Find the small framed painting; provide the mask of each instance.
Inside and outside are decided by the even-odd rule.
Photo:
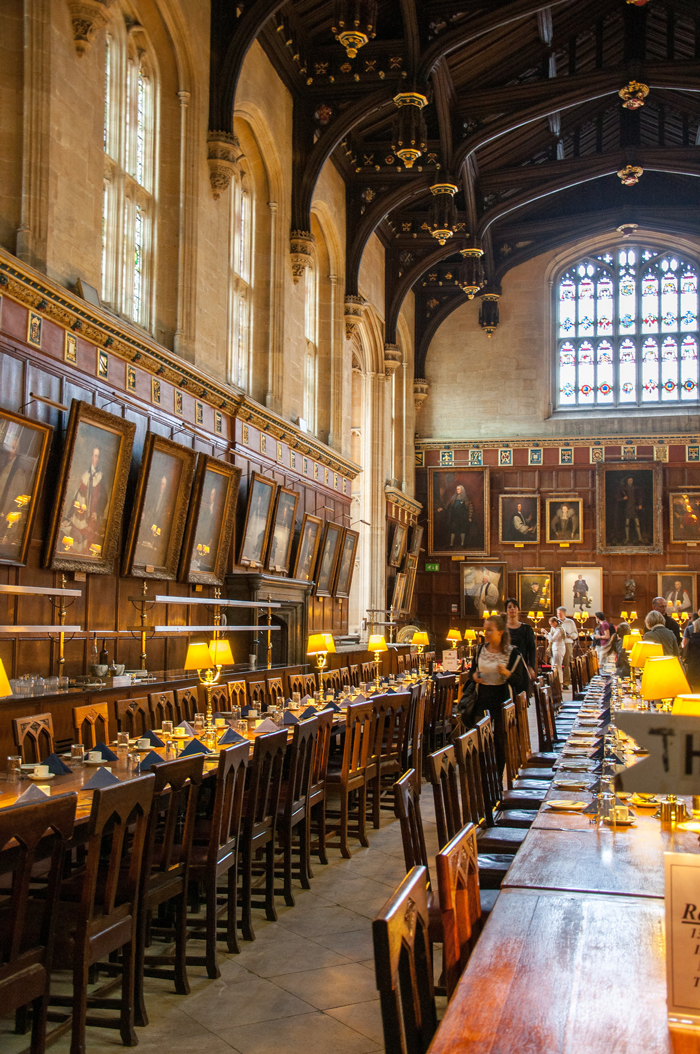
[[[393,614],[395,617],[399,615],[403,608],[404,597],[405,593],[407,576],[404,572],[398,572],[395,577],[390,606]]]
[[[44,478],[45,469],[53,430],[52,426],[32,420],[6,410],[0,410],[0,563],[18,565],[25,564],[37,506]]]
[[[402,524],[396,523],[394,529],[393,537],[388,560],[389,565],[397,567],[401,565],[405,550],[407,537],[407,528]]]
[[[262,568],[268,543],[274,509],[277,486],[276,482],[254,471],[250,478],[246,514],[242,532],[239,560],[239,564],[252,568]]]
[[[507,564],[502,562],[484,563],[473,563],[460,562],[461,618],[483,620],[485,613],[494,610],[503,612],[505,608],[507,581]]]
[[[355,566],[356,556],[359,539],[359,532],[346,528],[344,536],[333,595],[340,598],[345,598],[349,597]]]
[[[524,616],[530,611],[544,615],[551,615],[553,611],[553,572],[517,572],[517,594],[518,604],[521,612]]]
[[[672,544],[685,544],[697,545],[700,541],[700,492],[671,492],[669,496],[670,520],[670,540]]]
[[[582,612],[590,616],[594,615],[598,611],[604,611],[603,594],[603,568],[586,566],[578,568],[574,567],[561,570],[561,605],[566,608],[569,615],[575,612]]]
[[[534,545],[539,544],[540,534],[540,505],[539,494],[507,494],[500,493],[499,498],[499,539],[500,543],[523,545],[527,544]]]
[[[417,556],[420,552],[424,530],[423,526],[415,524],[412,529],[411,532],[410,544],[408,550],[409,554]]]
[[[293,574],[295,580],[308,582],[312,580],[323,531],[323,520],[306,512],[303,518],[297,548]]]
[[[295,515],[299,496],[295,491],[279,486],[272,523],[271,537],[267,564],[269,569],[276,572],[286,574],[289,570],[291,547],[294,535]]]
[[[583,542],[583,500],[575,496],[546,500],[546,544],[557,544],[564,543],[579,544]]]
[[[176,581],[197,457],[195,451],[150,432],[146,438],[124,553],[123,572],[125,576]]]
[[[669,615],[688,613],[695,613],[697,610],[696,573],[690,573],[662,572],[657,574],[657,595],[664,597],[667,606],[666,610]]]
[[[72,401],[61,463],[58,473],[58,485],[45,552],[45,565],[55,570],[83,571],[101,574],[113,573],[119,538],[136,425],[81,400]]]
[[[662,462],[635,462],[624,468],[609,464],[599,464],[596,469],[597,503],[597,552],[608,554],[642,554],[661,553],[663,549],[662,514],[661,494],[662,490]]]
[[[408,554],[405,567],[406,580],[406,584],[401,615],[408,617],[412,602],[418,563],[418,555]]]
[[[233,538],[235,517],[241,470],[228,462],[201,453],[198,458],[180,564],[180,581],[197,584],[222,585],[228,566],[228,559]]]
[[[344,529],[341,525],[326,521],[324,529],[315,581],[315,596],[331,596],[336,572],[341,550]]]

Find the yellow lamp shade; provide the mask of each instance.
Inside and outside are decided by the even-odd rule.
[[[621,620],[627,621],[628,617],[628,612],[624,611],[621,611],[620,616]]]
[[[466,629],[464,632],[464,640],[472,641],[476,640],[476,634],[475,630],[471,629]]]
[[[623,649],[628,652],[631,651],[635,643],[641,639],[641,635],[639,630],[632,630],[629,634],[625,634],[623,638]]]
[[[384,635],[370,635],[368,643],[368,650],[375,652],[383,652],[388,650]]]
[[[630,618],[631,622],[636,620],[638,616],[636,611],[631,611],[630,614]]]
[[[528,611],[527,616],[528,618],[533,619],[535,616],[535,612],[533,611]]]
[[[453,628],[448,631],[446,638],[449,641],[461,642],[462,638],[460,631],[456,628]]]
[[[427,632],[423,631],[416,631],[413,635],[411,643],[414,645],[424,646],[428,646],[430,642]],[[378,650],[385,650],[385,648],[375,649]],[[381,640],[384,640],[382,636]]]
[[[633,646],[629,661],[631,667],[643,668],[650,657],[655,656],[660,657],[664,654],[662,644],[651,641],[639,640]]]
[[[214,665],[219,666],[234,665],[234,660],[229,641],[225,639],[219,639],[215,640],[211,640],[209,644],[209,651]]]
[[[309,636],[307,651],[309,655],[322,653],[335,652],[334,637],[329,633],[318,633]]]
[[[212,658],[207,642],[192,642],[188,646],[184,669],[187,670],[197,670],[211,668],[216,665]]]
[[[685,694],[690,694],[690,688],[679,658],[675,656],[663,656],[659,657],[651,657],[647,660],[641,682],[641,694],[643,699],[668,699]]]
[[[4,666],[0,659],[0,696],[7,696],[13,694]]]
[[[700,716],[700,695],[687,694],[677,696],[674,701],[672,709],[672,713],[690,716]]]

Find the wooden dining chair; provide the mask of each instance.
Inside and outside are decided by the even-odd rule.
[[[525,808],[539,808],[548,791],[548,781],[537,777],[538,772],[548,774],[548,770],[532,770],[536,775],[532,778],[526,774],[520,775],[517,721],[514,702],[503,704],[502,712],[505,741],[506,775],[506,790],[502,799],[506,805],[513,804]]]
[[[229,695],[229,709],[245,707],[247,705],[246,684],[246,680],[240,679],[238,680],[230,680],[226,682]]]
[[[142,862],[154,790],[154,775],[147,775],[93,791],[85,867],[63,881],[55,925],[54,961],[72,969],[73,995],[51,995],[50,1005],[67,1008],[69,1012],[47,1038],[50,1042],[71,1030],[71,1054],[86,1054],[85,1025],[119,1029],[123,1045],[134,1046],[138,1042],[134,1027],[134,981],[137,956],[137,924]],[[114,981],[88,993],[91,968],[121,948],[121,996],[117,1000],[106,996],[114,989]],[[119,1009],[119,1018],[87,1013],[96,1009],[101,1011]]]
[[[367,767],[367,782],[370,793],[373,827],[378,830],[381,822],[382,794],[383,786],[388,782],[387,791],[391,799],[386,807],[393,811],[393,784],[396,777],[403,771],[402,764],[411,704],[411,697],[409,693],[382,696],[373,701],[375,716],[375,731]]]
[[[334,677],[335,671],[327,670],[319,674],[319,678],[318,687],[325,693],[334,691]]]
[[[341,687],[349,686],[351,685],[350,672],[349,667],[342,667],[339,669],[340,681]]]
[[[283,678],[279,676],[270,677],[266,676],[267,701],[268,705],[284,706],[284,697]]]
[[[316,675],[313,673],[305,674],[303,678],[303,683],[302,698],[304,694],[312,697],[317,689]]]
[[[82,742],[86,748],[90,749],[96,746],[97,742],[101,741],[105,743],[109,743],[109,719],[108,710],[109,704],[105,702],[97,702],[84,706],[73,707],[73,724],[76,742]]]
[[[316,744],[319,733],[318,717],[310,717],[294,726],[292,742],[288,745],[277,820],[277,840],[282,853],[282,869],[283,887],[281,891],[287,905],[293,907],[295,903],[292,888],[292,880],[296,876],[305,890],[310,888],[308,869],[309,855],[309,798]],[[299,864],[296,875],[293,870],[293,852],[295,831],[298,835],[298,848]]]
[[[454,673],[435,674],[433,681],[433,698],[429,734],[429,750],[433,751],[449,743],[455,719],[452,715],[455,689],[455,677]]]
[[[402,674],[405,672],[405,658],[403,654],[397,654],[397,673]]]
[[[350,664],[348,668],[349,670],[350,681],[351,685],[355,687],[359,687],[360,679],[360,668],[359,664]]]
[[[372,703],[358,703],[348,705],[342,757],[339,764],[331,758],[326,779],[326,793],[337,792],[340,798],[339,810],[327,811],[327,816],[338,817],[338,824],[330,823],[329,830],[338,833],[338,843],[326,842],[327,847],[339,848],[343,857],[350,858],[351,854],[348,845],[348,837],[356,837],[365,848],[369,846],[366,830],[366,811],[367,791],[366,770],[374,732],[374,709]],[[350,829],[351,796],[357,799],[357,822],[355,828]]]
[[[518,732],[520,764],[522,768],[528,764],[532,752],[530,735],[528,711],[528,702],[527,693],[518,693],[515,697],[515,702]]]
[[[149,694],[148,699],[151,718],[151,728],[156,728],[161,729],[163,720],[167,720],[172,721],[175,726],[182,718],[176,717],[175,696],[173,691],[162,692]]]
[[[175,699],[176,715],[179,723],[185,720],[189,722],[193,721],[196,714],[199,710],[199,698],[196,686],[189,688],[177,689],[175,692]]]
[[[264,907],[268,921],[276,921],[277,915],[274,900],[274,854],[277,820],[287,742],[287,730],[283,729],[278,732],[256,736],[248,784],[242,823],[239,854],[241,923],[242,934],[247,941],[255,939],[252,916],[252,907]],[[263,900],[253,899],[253,876],[262,875],[264,894]],[[260,866],[256,865],[256,855],[264,852],[264,860]]]
[[[163,762],[152,767],[155,781],[142,867],[135,978],[135,1024],[144,1027],[148,1022],[144,993],[144,976],[172,979],[177,994],[188,995],[190,990],[187,974],[186,952],[187,944],[187,903],[189,871],[199,792],[203,777],[204,755],[200,754]],[[174,928],[174,953],[152,957],[146,955],[147,934],[158,932],[159,926],[151,921],[152,913],[165,903],[171,903],[172,926],[168,926],[167,937]]]
[[[493,725],[490,717],[484,717],[477,724],[480,764],[485,807],[487,814],[493,815],[496,826],[517,827],[531,827],[537,814],[538,805],[529,806],[525,803],[528,792],[510,791],[504,792],[500,784],[496,759]]]
[[[313,877],[310,859],[312,850],[323,865],[328,863],[326,848],[326,782],[334,717],[334,711],[329,709],[318,712],[315,719],[318,725],[318,735],[316,740],[308,799],[307,818],[308,831],[307,836],[308,855],[307,870],[309,877]],[[312,849],[312,826],[315,826],[317,838],[315,851]]]
[[[118,731],[128,733],[130,737],[141,737],[153,726],[152,714],[147,697],[116,699],[114,704]]]
[[[479,735],[476,728],[456,738],[454,745],[461,799],[463,822],[474,822],[477,829],[477,835],[482,852],[507,853],[515,853],[523,842],[527,832],[526,825],[509,827],[502,825],[496,826],[496,820],[492,810],[487,810],[483,792],[480,754],[479,749]]]
[[[371,661],[361,663],[361,682],[369,683],[375,679],[375,664]]]
[[[190,862],[190,879],[193,885],[204,889],[206,916],[204,931],[200,917],[188,916],[188,939],[205,939],[205,956],[188,951],[186,959],[188,965],[205,965],[208,977],[214,979],[220,976],[217,958],[217,940],[225,940],[229,953],[238,953],[240,949],[237,932],[238,864],[243,806],[247,771],[249,764],[249,746],[248,741],[220,750],[219,754],[214,793],[209,795],[202,815],[198,818]],[[226,890],[219,890],[219,883],[222,878],[226,878]]]
[[[448,1001],[452,997],[482,927],[476,827],[468,822],[440,851],[436,857],[438,897],[442,919],[443,939],[443,975]]]
[[[454,747],[448,746],[428,755],[426,767],[426,775],[432,786],[438,841],[441,846],[446,844],[462,826],[462,813],[458,785],[458,775]]]
[[[426,1054],[437,1027],[437,1017],[432,972],[425,867],[414,867],[407,875],[392,896],[373,920],[372,929],[377,987],[379,991],[386,1054]]]
[[[305,687],[304,676],[301,672],[290,674],[287,678],[287,683],[288,697],[290,698],[294,693],[305,694]]]
[[[268,700],[265,682],[264,680],[247,681],[247,705],[252,708],[257,709],[259,713],[267,709],[267,704]]]
[[[54,930],[60,884],[66,851],[73,836],[77,794],[69,793],[33,803],[0,810],[0,868],[8,885],[0,914],[0,1003],[4,1016],[32,1005],[30,1054],[43,1054],[46,1043],[46,1027],[54,944]],[[36,896],[32,883],[36,865],[42,870],[41,896]],[[14,847],[15,851],[3,852],[7,847]]]
[[[22,758],[22,763],[41,762],[54,751],[54,739],[52,713],[45,713],[24,717],[14,718],[12,722],[14,742],[18,753]]]
[[[225,684],[216,683],[210,688],[211,696],[212,712],[229,712],[230,708],[230,696],[227,684]],[[203,697],[201,700],[201,712],[206,713],[207,702],[206,701],[206,694],[203,690]]]

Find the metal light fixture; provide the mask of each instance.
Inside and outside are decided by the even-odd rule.
[[[441,246],[454,235],[456,224],[456,209],[454,198],[459,188],[456,184],[448,182],[434,184],[430,189],[434,199],[431,203],[429,225],[433,236]]]
[[[404,163],[409,170],[427,148],[427,130],[422,111],[428,102],[427,97],[419,92],[403,92],[396,95],[393,100],[399,111],[395,126],[392,147],[393,151]]]
[[[309,636],[307,651],[307,655],[316,655],[317,669],[318,675],[322,674],[326,665],[327,657],[328,653],[335,653],[336,650],[333,636],[329,633],[316,633]]]
[[[213,718],[211,694],[212,686],[219,681],[221,669],[210,650],[210,645],[202,641],[189,643],[184,666],[185,671],[196,671],[199,682],[205,689],[206,699],[205,742],[211,747],[215,742],[215,727]]]
[[[415,631],[413,635],[411,643],[417,648],[419,661],[419,666],[418,668],[419,676],[423,674],[422,664],[422,660],[424,648],[429,645],[429,637],[426,631]]]
[[[623,169],[619,170],[617,174],[624,186],[631,186],[636,184],[643,173],[643,167],[628,165]]]
[[[623,100],[622,107],[631,110],[635,110],[644,106],[645,100],[649,93],[649,87],[645,84],[634,80],[630,80],[627,85],[618,92],[619,97]]]
[[[468,298],[472,299],[484,284],[484,275],[482,259],[484,252],[482,248],[469,248],[460,250],[463,260],[459,265],[457,283]]]
[[[380,689],[380,681],[381,653],[388,651],[384,635],[373,634],[375,635],[370,635],[367,647],[369,651],[374,654],[374,658],[376,678],[376,689],[378,693]]]
[[[498,302],[500,298],[500,294],[491,293],[483,294],[482,301],[479,313],[479,324],[486,334],[490,338],[498,326],[500,320]]]
[[[377,0],[336,0],[334,23],[332,31],[338,41],[346,50],[348,58],[355,59],[358,50],[376,36]]]

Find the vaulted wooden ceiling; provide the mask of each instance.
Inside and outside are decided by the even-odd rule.
[[[333,35],[334,0],[212,0],[211,130],[231,132],[237,76],[251,42],[258,38],[294,98],[293,231],[308,231],[315,181],[330,156],[343,175],[348,188],[346,295],[356,295],[360,261],[369,236],[376,232],[386,246],[386,342],[394,343],[401,302],[412,287],[416,294],[416,375],[421,377],[428,344],[439,323],[466,297],[455,282],[460,247],[483,246],[487,284],[482,292],[499,292],[503,275],[516,264],[578,236],[609,231],[628,221],[659,231],[699,235],[700,117],[700,7],[696,0],[406,0],[378,0],[376,35],[351,60]],[[407,171],[390,148],[397,114],[394,95],[410,89],[426,94],[427,150]],[[442,248],[425,228],[432,197],[429,186],[447,177],[457,183],[458,230]],[[618,92],[633,79],[650,87],[643,108],[624,109]],[[645,172],[635,186],[623,186],[616,173],[627,165],[640,166]]]

